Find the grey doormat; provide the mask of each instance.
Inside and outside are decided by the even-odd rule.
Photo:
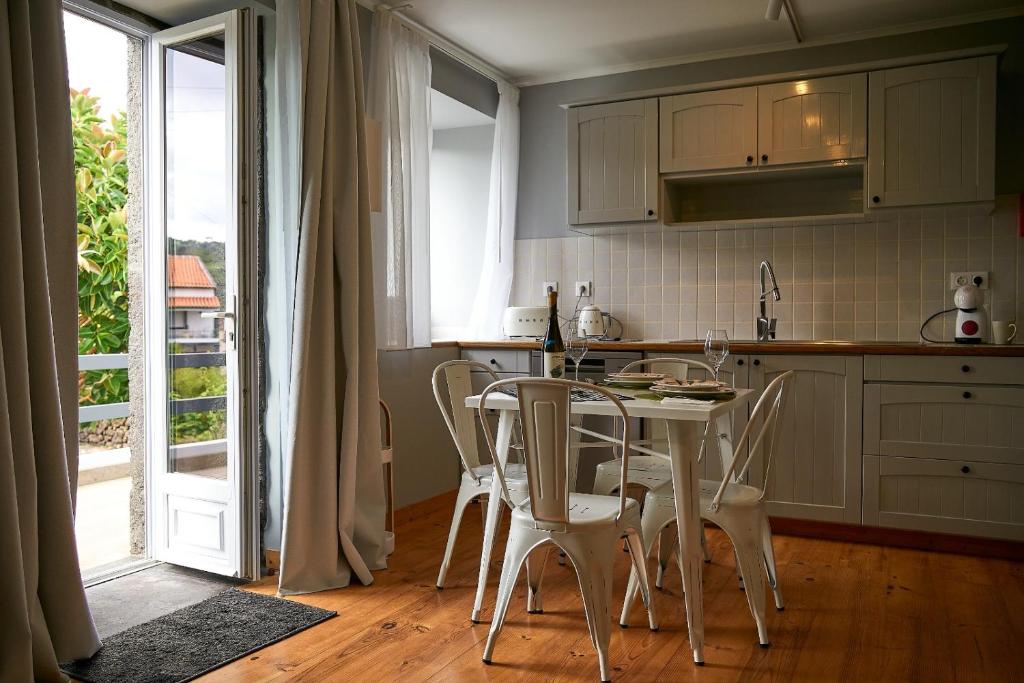
[[[130,681],[140,683],[173,683],[188,681],[266,646],[335,616],[334,612],[282,599],[234,589],[229,589],[203,601],[126,630],[105,640],[101,649],[92,658],[61,664],[63,671],[74,678],[91,683],[108,683]]]

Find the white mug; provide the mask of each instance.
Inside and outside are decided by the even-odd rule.
[[[1017,329],[1014,321],[992,321],[991,325],[992,329],[992,339],[994,344],[1004,345],[1011,344],[1016,334]]]

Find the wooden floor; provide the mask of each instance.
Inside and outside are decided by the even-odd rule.
[[[644,614],[638,602],[630,630],[613,629],[610,657],[616,680],[775,680],[922,681],[971,680],[999,681],[1024,680],[1024,565],[1008,561],[779,536],[774,544],[787,608],[783,613],[770,608],[768,624],[773,646],[760,650],[743,593],[737,589],[732,551],[720,531],[708,530],[714,558],[703,575],[706,627],[705,668],[694,668],[687,640],[678,571],[671,571],[665,589],[654,596],[661,615],[661,630],[655,634],[644,628]],[[388,570],[376,573],[375,584],[296,598],[302,602],[338,611],[337,617],[207,675],[205,681],[303,680],[324,681],[598,680],[597,659],[587,632],[573,570],[549,561],[544,583],[544,615],[527,615],[523,588],[516,593],[490,667],[480,661],[489,624],[472,625],[469,616],[475,586],[481,534],[480,516],[468,512],[445,590],[433,587],[451,515],[452,499],[440,499],[408,511],[398,529],[396,553]],[[628,559],[624,553],[617,567],[615,590],[618,601],[624,588]],[[496,560],[485,604],[492,606],[498,573]],[[273,594],[275,584],[268,582],[252,589]]]

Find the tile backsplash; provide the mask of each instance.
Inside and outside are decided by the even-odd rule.
[[[778,318],[777,336],[781,339],[835,339],[865,341],[918,341],[921,323],[933,313],[953,306],[948,273],[955,271],[990,271],[992,283],[985,302],[992,319],[1024,321],[1024,238],[1017,237],[1017,196],[1000,196],[992,206],[953,206],[874,211],[869,217],[831,222],[784,221],[733,227],[723,222],[684,232],[661,231],[517,241],[512,305],[542,305],[543,282],[558,280],[563,316],[577,303],[571,293],[576,280],[593,280],[593,296],[580,304],[594,303],[623,322],[625,338],[666,339],[701,339],[708,328],[724,328],[733,339],[754,338],[759,294],[758,265],[766,257],[774,267],[783,299],[768,303],[769,316]],[[926,332],[930,337],[951,339],[954,315],[948,314],[929,324]]]

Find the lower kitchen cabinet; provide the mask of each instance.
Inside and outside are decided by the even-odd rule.
[[[922,458],[864,455],[864,524],[868,525],[997,538],[1020,541],[1024,540],[1024,465]]]
[[[797,371],[786,390],[786,402],[779,424],[772,461],[767,472],[763,456],[752,473],[760,486],[767,477],[767,495],[769,515],[835,522],[861,523],[861,516],[863,356],[788,355],[759,355],[750,357],[750,387],[760,392],[777,376],[789,370]]]

